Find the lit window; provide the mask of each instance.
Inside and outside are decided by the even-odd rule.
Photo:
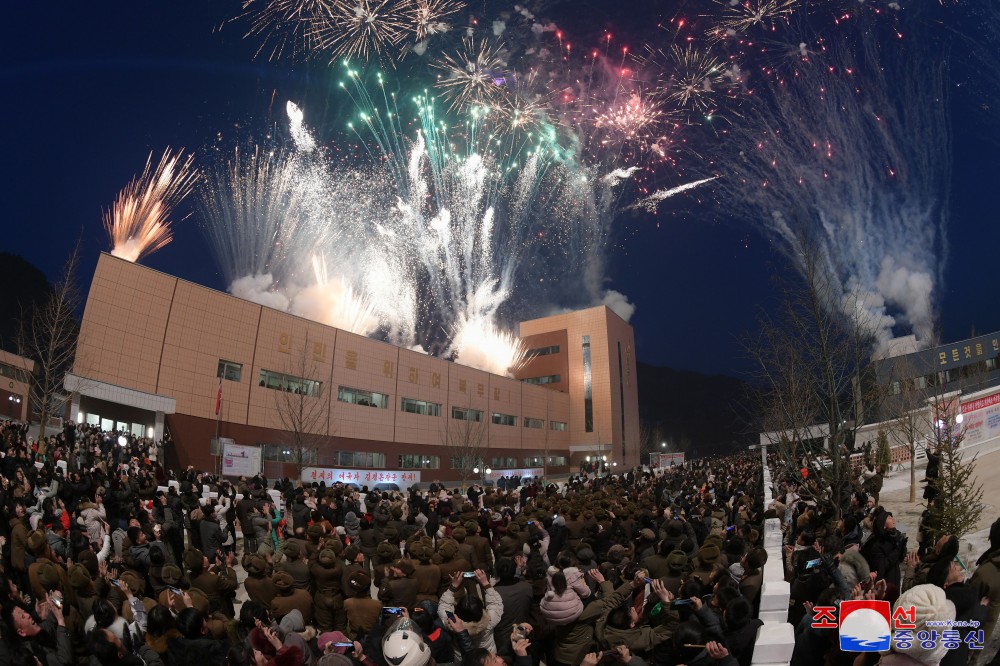
[[[260,373],[259,386],[301,395],[306,395],[312,397],[320,397],[321,392],[322,382],[293,376],[262,369]]]
[[[453,419],[477,422],[482,422],[483,413],[482,410],[453,407],[452,410],[452,417]]]
[[[567,426],[566,422],[554,421],[550,421],[550,429],[554,431],[565,431]]]
[[[387,409],[389,405],[389,396],[385,394],[342,386],[338,386],[338,401],[354,405],[374,407],[381,409]]]
[[[441,404],[406,398],[401,398],[401,402],[400,411],[408,413],[433,416],[440,416]]]
[[[217,377],[222,378],[228,381],[241,382],[242,364],[237,363],[220,359],[218,363]]]
[[[492,423],[496,425],[516,426],[517,416],[504,414],[494,412],[492,415]]]

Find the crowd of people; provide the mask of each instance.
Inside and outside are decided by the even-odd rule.
[[[837,629],[813,628],[813,609],[848,599],[879,599],[916,606],[918,621],[978,618],[988,635],[1000,607],[1000,521],[971,581],[956,559],[957,539],[942,534],[922,557],[910,552],[890,513],[862,490],[871,477],[861,478],[846,512],[811,496],[799,477],[776,478],[772,506],[763,507],[761,456],[753,454],[696,461],[668,469],[594,477],[580,474],[559,485],[527,479],[497,487],[459,489],[435,483],[401,492],[257,478],[225,479],[189,468],[180,473],[163,468],[163,444],[70,424],[58,435],[34,440],[23,423],[0,423],[4,470],[0,499],[8,518],[3,524],[0,664],[189,666],[330,666],[337,663],[412,666],[434,664],[546,666],[611,664],[687,666],[749,666],[761,620],[757,620],[768,553],[763,547],[764,521],[776,517],[784,529],[786,579],[792,584],[788,620],[797,628],[793,665],[854,661],[859,655],[838,650]],[[894,650],[880,659],[928,666],[966,664],[977,651],[971,640],[955,650]]]

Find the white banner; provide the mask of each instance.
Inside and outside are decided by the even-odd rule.
[[[520,477],[523,479],[541,477],[544,475],[544,468],[532,468],[530,469],[519,469],[491,470],[490,474],[485,474],[485,478],[495,481],[501,477]],[[475,482],[475,475],[473,475],[469,482]]]
[[[371,489],[377,484],[395,484],[400,490],[404,490],[421,481],[421,473],[417,471],[390,471],[374,469],[363,470],[359,469],[327,468],[307,467],[303,469],[301,479],[304,483],[323,482],[329,485],[339,482],[346,484],[354,484],[360,487],[367,486]]]
[[[222,472],[224,476],[254,476],[262,471],[262,457],[261,448],[257,446],[245,446],[237,445],[230,440],[222,439],[223,451],[223,467]]]
[[[963,420],[962,426],[963,430],[963,447],[984,442],[993,438],[1000,436],[1000,392],[985,397],[963,403],[961,409]]]

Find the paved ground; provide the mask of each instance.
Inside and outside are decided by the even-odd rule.
[[[1000,475],[994,471],[1000,469],[1000,450],[979,455],[976,459],[976,475],[984,490],[983,501],[985,508],[975,531],[963,537],[960,552],[964,561],[971,566],[988,545],[988,533],[990,525],[1000,516]],[[893,473],[886,479],[880,498],[880,503],[892,512],[897,521],[898,527],[910,536],[909,546],[914,548],[920,515],[924,509],[922,495],[924,468],[924,461],[919,461],[916,476],[917,485],[916,500],[913,504],[909,503],[909,489],[910,475],[908,467]]]

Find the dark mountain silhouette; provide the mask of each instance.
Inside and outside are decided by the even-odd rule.
[[[749,406],[755,404],[753,387],[745,381],[726,376],[709,376],[693,372],[649,365],[639,362],[637,366],[640,417],[645,433],[644,463],[648,452],[665,441],[668,446],[661,450],[685,451],[690,458],[717,455],[744,450],[758,438],[751,424]]]

